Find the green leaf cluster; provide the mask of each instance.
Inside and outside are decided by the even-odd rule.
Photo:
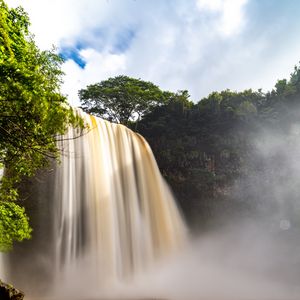
[[[15,203],[6,201],[7,202],[0,202],[0,251],[7,251],[12,249],[12,241],[21,241],[24,239],[30,239],[32,230],[29,225],[28,218],[25,213],[25,209],[21,207]]]
[[[83,109],[87,112],[98,116],[113,122],[128,125],[133,120],[139,120],[146,114],[151,112],[153,108],[166,102],[170,95],[170,93],[161,91],[157,86],[150,82],[148,82],[126,76],[118,76],[100,82],[95,84],[89,85],[86,88],[79,91],[79,97],[81,101]]]
[[[24,210],[18,207],[16,203],[8,203],[18,199],[18,184],[24,176],[33,176],[37,170],[48,165],[49,158],[57,158],[59,153],[56,144],[56,135],[63,134],[70,123],[74,126],[82,125],[81,120],[74,115],[73,111],[66,103],[66,99],[59,91],[62,73],[61,68],[62,59],[55,53],[55,49],[48,51],[42,51],[37,47],[33,38],[28,29],[30,24],[28,16],[21,7],[9,9],[3,0],[0,0],[0,125],[0,164],[6,168],[1,179],[0,188],[0,226],[1,230],[0,239],[0,245],[7,245],[14,240],[21,240],[29,237],[30,232]]]

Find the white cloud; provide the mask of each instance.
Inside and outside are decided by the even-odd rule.
[[[28,12],[32,24],[31,29],[35,36],[38,44],[42,49],[49,48],[52,44],[59,45],[64,40],[70,43],[74,42],[80,34],[84,35],[94,28],[97,28],[98,24],[103,24],[111,22],[110,18],[114,13],[118,12],[116,16],[118,19],[120,14],[117,2],[119,1],[97,0],[14,0],[5,0],[11,7],[22,6]]]
[[[62,88],[62,92],[68,95],[68,97],[70,104],[75,106],[79,106],[80,104],[78,96],[78,90],[86,87],[87,85],[96,83],[113,76],[116,74],[124,73],[126,69],[126,59],[125,55],[121,54],[100,53],[92,49],[85,49],[80,52],[82,58],[86,61],[86,65],[84,69],[80,68],[73,60],[67,60],[63,66],[63,70],[66,75],[64,84]]]
[[[39,46],[44,49],[49,48],[53,44],[57,45],[61,39],[65,37],[70,35],[78,29],[76,22],[73,22],[74,14],[69,9],[68,1],[63,1],[55,0],[49,1],[29,0],[25,1],[19,0],[8,0],[7,3],[11,6],[22,6],[29,14],[32,26],[31,27],[32,32],[35,34],[35,38]],[[65,18],[65,23],[61,22]],[[68,10],[68,16],[65,15]]]
[[[66,74],[63,92],[69,95],[70,102],[78,104],[77,91],[87,85],[107,79],[108,77],[122,74],[152,81],[164,89],[175,91],[181,89],[188,89],[195,101],[213,91],[228,88],[236,90],[253,87],[270,88],[276,79],[287,75],[286,70],[291,68],[299,59],[300,42],[297,38],[297,27],[289,24],[289,18],[284,25],[273,26],[277,22],[276,18],[269,18],[268,23],[264,21],[267,11],[263,11],[260,23],[253,19],[253,8],[250,16],[250,7],[255,0],[152,0],[25,0],[6,0],[11,5],[21,4],[29,13],[32,23],[32,30],[35,34],[38,44],[43,48],[48,48],[52,45],[74,47],[80,43],[80,55],[87,62],[83,70],[73,61],[68,59],[63,68]],[[129,29],[135,33],[125,48],[115,49],[118,42],[123,43]],[[256,2],[256,9],[261,9],[262,2]],[[294,33],[294,38],[287,38]],[[278,44],[278,35],[281,39]]]
[[[223,9],[223,4],[224,0],[197,0],[196,2],[199,9],[206,9],[214,11],[219,11]]]
[[[224,2],[224,6],[222,19],[220,27],[220,30],[223,31],[225,35],[229,35],[233,33],[240,32],[242,26],[244,26],[244,17],[245,19],[244,12],[244,7],[247,2],[247,0],[228,0]]]
[[[83,79],[82,69],[72,60],[67,60],[63,66],[63,70],[66,76],[64,78],[64,83],[61,90],[64,95],[67,95],[70,104],[74,106],[79,106],[80,104],[78,96],[78,90],[82,88],[84,88],[85,83],[83,81],[84,77]]]
[[[97,69],[106,74],[113,74],[116,72],[124,71],[126,66],[126,59],[125,55],[121,54],[101,53],[98,52],[93,49],[85,49],[80,52],[80,53],[84,60],[88,61],[87,62],[85,69],[86,72],[90,70],[92,72],[94,72],[96,68]]]
[[[233,35],[231,34],[239,33],[244,25],[245,19],[244,13],[245,7],[248,1],[246,0],[197,0],[196,4],[200,11],[208,11],[214,14],[214,20],[216,23],[216,28],[222,33],[226,36]]]

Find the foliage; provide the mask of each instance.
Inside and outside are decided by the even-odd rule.
[[[120,123],[128,125],[130,121],[136,119],[140,120],[144,115],[151,112],[153,108],[166,102],[171,94],[160,90],[157,86],[150,82],[143,81],[139,79],[132,78],[125,76],[118,76],[101,82],[87,86],[87,88],[79,91],[79,97],[81,101],[83,110],[87,112],[103,118],[113,122]]]
[[[153,98],[145,96],[144,100],[133,86],[142,81],[121,76],[90,86],[85,90],[79,92],[85,110],[116,122],[128,125],[143,135],[151,145],[161,171],[175,193],[190,223],[199,223],[199,219],[202,227],[205,221],[216,222],[213,217],[229,211],[240,211],[251,208],[251,201],[256,201],[247,191],[256,189],[249,186],[243,188],[245,199],[250,200],[242,203],[235,191],[235,186],[244,179],[253,177],[263,168],[264,162],[253,159],[255,152],[254,138],[263,130],[270,129],[285,132],[293,122],[299,120],[300,76],[300,68],[296,66],[289,80],[279,80],[272,91],[264,93],[260,90],[255,91],[250,89],[239,92],[228,90],[212,93],[195,104],[189,100],[189,95],[187,91],[180,91],[176,93],[165,93],[162,101],[152,102],[148,108],[148,100]],[[145,109],[138,113],[139,106],[135,106],[140,100],[144,104]],[[139,115],[139,119],[134,123],[134,115]]]
[[[24,208],[21,207],[15,203],[6,201],[7,202],[0,202],[0,251],[6,251],[12,249],[12,241],[21,241],[24,239],[30,239],[31,229],[28,222],[28,217],[26,216]]]
[[[207,221],[215,222],[214,215],[221,214],[229,210],[232,211],[247,208],[249,203],[242,203],[234,192],[233,188],[240,179],[253,176],[263,166],[262,162],[253,160],[255,150],[254,137],[263,130],[270,129],[283,131],[295,121],[299,120],[300,92],[300,68],[296,66],[289,80],[278,80],[274,90],[265,94],[260,90],[254,91],[250,89],[240,92],[227,90],[219,92],[214,92],[196,104],[191,103],[182,106],[169,103],[156,108],[149,114],[145,115],[139,126],[139,131],[149,142],[153,150],[161,171],[171,186],[189,222],[203,225]]]
[[[1,107],[0,118],[0,164],[5,165],[5,171],[0,183],[0,202],[1,208],[0,212],[1,230],[0,244],[7,246],[14,240],[21,240],[29,237],[30,231],[24,211],[15,203],[8,203],[8,201],[15,201],[18,197],[18,184],[23,176],[31,176],[35,174],[36,170],[47,165],[49,157],[54,158],[58,157],[58,151],[56,147],[55,135],[64,133],[69,124],[78,125],[82,122],[74,115],[72,109],[66,105],[66,99],[60,94],[59,89],[62,73],[60,67],[62,60],[56,55],[54,50],[40,52],[28,30],[29,18],[22,8],[9,9],[3,0],[0,0],[0,103]],[[6,222],[7,218],[11,218],[11,222]]]

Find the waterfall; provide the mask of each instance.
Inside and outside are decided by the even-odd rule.
[[[4,254],[0,253],[0,280],[5,280],[4,276],[5,274],[3,273],[5,273],[4,269],[5,271],[4,262]]]
[[[87,126],[84,130],[70,128],[58,144],[62,154],[60,164],[56,167],[51,180],[39,180],[38,186],[43,181],[46,186],[29,201],[47,202],[52,208],[46,213],[45,204],[39,205],[38,213],[43,210],[43,217],[32,218],[35,223],[32,243],[39,244],[39,235],[43,240],[39,252],[34,254],[34,246],[29,246],[27,263],[23,263],[25,271],[17,263],[18,273],[28,273],[28,260],[32,260],[31,267],[32,272],[36,277],[37,269],[49,269],[49,263],[45,264],[47,254],[49,256],[51,272],[47,271],[47,278],[60,284],[67,282],[71,284],[79,280],[87,280],[89,284],[102,285],[118,281],[126,281],[150,268],[158,261],[180,248],[184,243],[186,232],[185,227],[172,195],[162,177],[150,148],[144,138],[121,125],[111,123],[79,111]],[[26,257],[21,244],[13,261]],[[51,231],[43,231],[42,227],[48,227],[52,226]],[[37,268],[32,267],[36,262]]]
[[[5,272],[4,256],[4,254],[0,252],[0,281],[2,278],[2,280],[6,279],[4,278]],[[0,164],[0,180],[2,179],[3,173],[3,168]]]

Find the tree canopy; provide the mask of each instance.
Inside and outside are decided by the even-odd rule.
[[[268,163],[267,159],[261,160],[256,151],[257,143],[257,138],[261,137],[266,130],[288,137],[289,133],[295,124],[299,124],[300,100],[300,68],[296,66],[289,79],[279,80],[272,91],[264,94],[261,90],[255,91],[250,89],[239,92],[228,90],[212,93],[197,103],[191,103],[184,95],[169,103],[159,106],[150,113],[144,116],[139,125],[138,132],[143,135],[150,144],[162,173],[170,185],[181,205],[189,223],[203,229],[206,225],[218,223],[226,213],[241,214],[255,207],[255,203],[266,196],[265,191],[269,188],[266,182],[256,182],[253,178],[264,178]],[[282,157],[269,157],[274,168],[283,169],[287,166],[279,166],[282,161]]]
[[[116,123],[121,123],[127,125],[133,120],[139,120],[146,114],[151,112],[153,108],[166,102],[172,93],[161,91],[157,86],[150,82],[143,81],[139,79],[131,78],[127,76],[118,76],[100,82],[95,84],[89,85],[86,88],[79,91],[79,97],[82,104],[82,108],[87,112]]]
[[[257,159],[255,138],[261,135],[264,130],[288,131],[291,124],[298,122],[300,107],[300,68],[296,66],[289,79],[278,80],[273,90],[266,93],[249,89],[240,92],[232,91],[228,89],[220,92],[215,91],[197,103],[190,102],[188,91],[180,91],[176,93],[165,93],[163,102],[154,102],[150,109],[143,111],[137,128],[134,121],[129,123],[128,120],[133,119],[130,113],[134,111],[135,95],[129,88],[125,92],[120,90],[118,78],[122,79],[122,76],[113,78],[80,91],[80,96],[86,110],[111,120],[129,125],[145,137],[150,144],[162,173],[172,188],[190,224],[195,223],[202,224],[215,222],[218,217],[225,213],[240,213],[254,207],[260,196],[252,192],[258,190],[250,184],[237,193],[235,189],[238,184],[246,181],[251,182],[251,178],[259,174],[267,163]],[[126,117],[114,118],[115,108],[118,113],[125,112]],[[241,201],[239,192],[243,193],[246,198]],[[102,91],[98,99],[98,88]],[[119,92],[122,97],[118,98]]]
[[[31,230],[24,209],[19,206],[20,202],[15,202],[18,198],[18,184],[23,176],[32,176],[40,168],[47,165],[49,157],[58,157],[55,135],[64,133],[69,123],[75,126],[81,123],[78,117],[74,115],[72,110],[66,103],[66,99],[59,91],[62,73],[60,67],[62,60],[54,51],[41,51],[36,45],[33,38],[28,29],[30,24],[28,16],[21,7],[9,9],[4,0],[0,0],[0,104],[1,108],[0,115],[0,168],[5,167],[0,186],[0,250],[10,249],[14,240],[20,240],[30,237]]]

